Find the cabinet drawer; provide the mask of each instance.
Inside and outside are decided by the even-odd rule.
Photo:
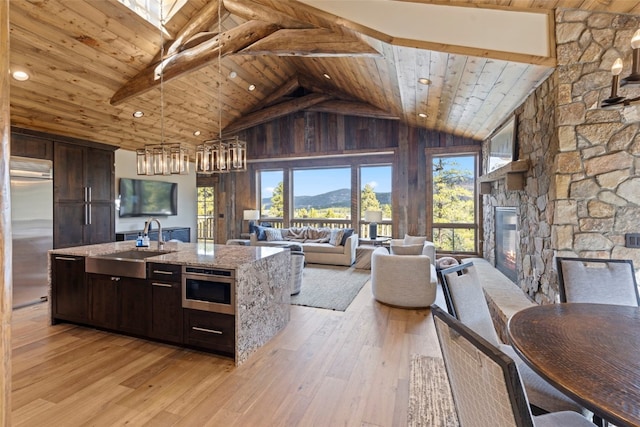
[[[187,344],[224,353],[230,355],[234,355],[235,351],[235,316],[196,310],[185,309],[185,340]]]
[[[149,279],[170,282],[181,282],[182,266],[180,265],[158,263],[148,263],[148,267],[147,276]]]

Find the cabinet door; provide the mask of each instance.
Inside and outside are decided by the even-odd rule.
[[[183,314],[181,298],[181,283],[156,280],[150,280],[151,293],[151,306],[150,327],[149,336],[164,341],[176,343],[182,343],[183,329]]]
[[[30,135],[26,135],[17,133],[11,133],[11,156],[17,156],[42,159],[53,160],[53,142],[50,140]]]
[[[112,202],[95,202],[87,205],[88,224],[84,225],[84,244],[94,244],[112,242],[115,238],[114,226],[115,220],[115,208]]]
[[[82,202],[70,203],[72,202],[65,202],[63,203],[54,203],[54,228],[53,232],[54,242],[54,248],[61,248],[84,245],[84,225],[86,218],[86,204]]]
[[[144,336],[147,332],[147,326],[149,322],[149,311],[150,291],[147,280],[143,279],[126,278],[122,277],[118,284],[119,292],[118,298],[119,302],[118,319],[118,330],[121,331]]]
[[[114,152],[99,149],[87,148],[86,165],[86,185],[90,190],[90,202],[113,202],[115,196],[114,177],[115,179]]]
[[[88,274],[88,281],[90,296],[90,320],[93,325],[110,329],[116,329],[118,322],[117,316],[118,310],[118,283],[121,279],[120,277],[97,274]]]
[[[78,145],[56,142],[54,146],[54,163],[53,167],[54,179],[54,200],[58,202],[67,201],[85,202],[85,193],[86,185],[84,164],[85,160],[86,148]]]
[[[84,257],[77,257],[64,255],[51,255],[52,281],[51,295],[52,303],[52,321],[54,324],[56,319],[85,323],[88,321],[88,294],[85,279],[85,270]]]

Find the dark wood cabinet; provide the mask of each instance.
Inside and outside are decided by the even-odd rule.
[[[235,356],[235,317],[231,315],[188,309],[184,309],[184,331],[185,343],[189,345],[204,349],[211,350],[232,356]]]
[[[84,257],[61,255],[52,255],[52,319],[54,323],[60,320],[73,322],[169,343],[193,347],[233,357],[235,356],[235,316],[182,308],[182,265],[149,262],[147,266],[147,279],[141,279],[90,273],[85,273]]]
[[[146,280],[116,276],[97,274],[88,274],[88,285],[90,297],[90,324],[99,327],[140,335],[145,335],[147,330],[148,316],[148,305],[150,297],[150,291]]]
[[[53,141],[48,138],[44,138],[36,136],[12,132],[11,137],[11,155],[16,156],[49,160],[53,160]]]
[[[114,152],[111,150],[55,141],[54,149],[54,248],[60,248],[74,246],[109,242],[114,240],[115,232],[115,186]]]
[[[87,274],[87,282],[90,298],[90,324],[100,327],[110,329],[115,329],[118,325],[118,283],[121,279],[121,277],[97,274]]]
[[[80,257],[64,255],[51,255],[51,284],[52,288],[51,293],[52,324],[59,320],[64,320],[82,323],[88,322],[88,305],[89,301],[86,283],[84,257]]]
[[[146,336],[148,329],[149,309],[151,294],[151,290],[146,279],[123,278],[118,283],[118,330],[125,332],[142,336]]]
[[[183,343],[183,316],[181,286],[181,273],[182,267],[179,265],[174,265],[154,263],[148,263],[148,280],[151,290],[151,297],[148,335],[152,338],[173,343]]]

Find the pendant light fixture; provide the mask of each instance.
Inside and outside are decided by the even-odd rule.
[[[208,140],[197,146],[196,151],[196,172],[202,174],[225,173],[233,171],[246,171],[247,166],[246,151],[246,142],[240,140],[237,136],[225,138],[222,137],[222,98],[221,87],[223,79],[221,65],[221,49],[220,38],[222,33],[221,20],[221,2],[218,2],[218,74],[219,78],[218,85],[218,126],[219,130],[217,139]]]
[[[160,144],[145,145],[143,149],[136,150],[137,170],[137,175],[165,175],[178,174],[185,175],[189,173],[189,154],[188,149],[180,144],[165,144],[164,111],[164,65],[165,60],[164,49],[164,25],[163,2],[160,2],[160,41],[161,47],[160,62],[155,72],[155,79],[160,78],[160,125],[161,129]]]

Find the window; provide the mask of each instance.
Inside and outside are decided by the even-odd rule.
[[[260,191],[261,203],[260,209],[261,213],[261,218],[283,218],[284,204],[284,175],[282,170],[267,170],[259,172]]]
[[[432,190],[431,198],[432,214],[432,237],[438,251],[454,253],[460,252],[473,253],[477,252],[477,229],[476,196],[475,188],[476,184],[477,154],[433,155],[431,159],[431,168]]]
[[[335,219],[349,219],[351,215],[351,168],[344,168],[318,169],[301,169],[293,171],[294,219],[314,219],[318,218]]]
[[[377,231],[379,236],[392,236],[392,202],[391,198],[392,192],[392,165],[382,165],[380,166],[362,166],[360,169],[360,180],[361,184],[360,195],[360,220],[364,220],[364,212],[370,210],[382,212],[383,222],[378,224]],[[368,236],[368,231],[367,227],[361,227],[360,236]]]
[[[214,242],[215,233],[214,232],[215,219],[214,208],[214,187],[210,186],[198,186],[197,191],[197,242]]]

